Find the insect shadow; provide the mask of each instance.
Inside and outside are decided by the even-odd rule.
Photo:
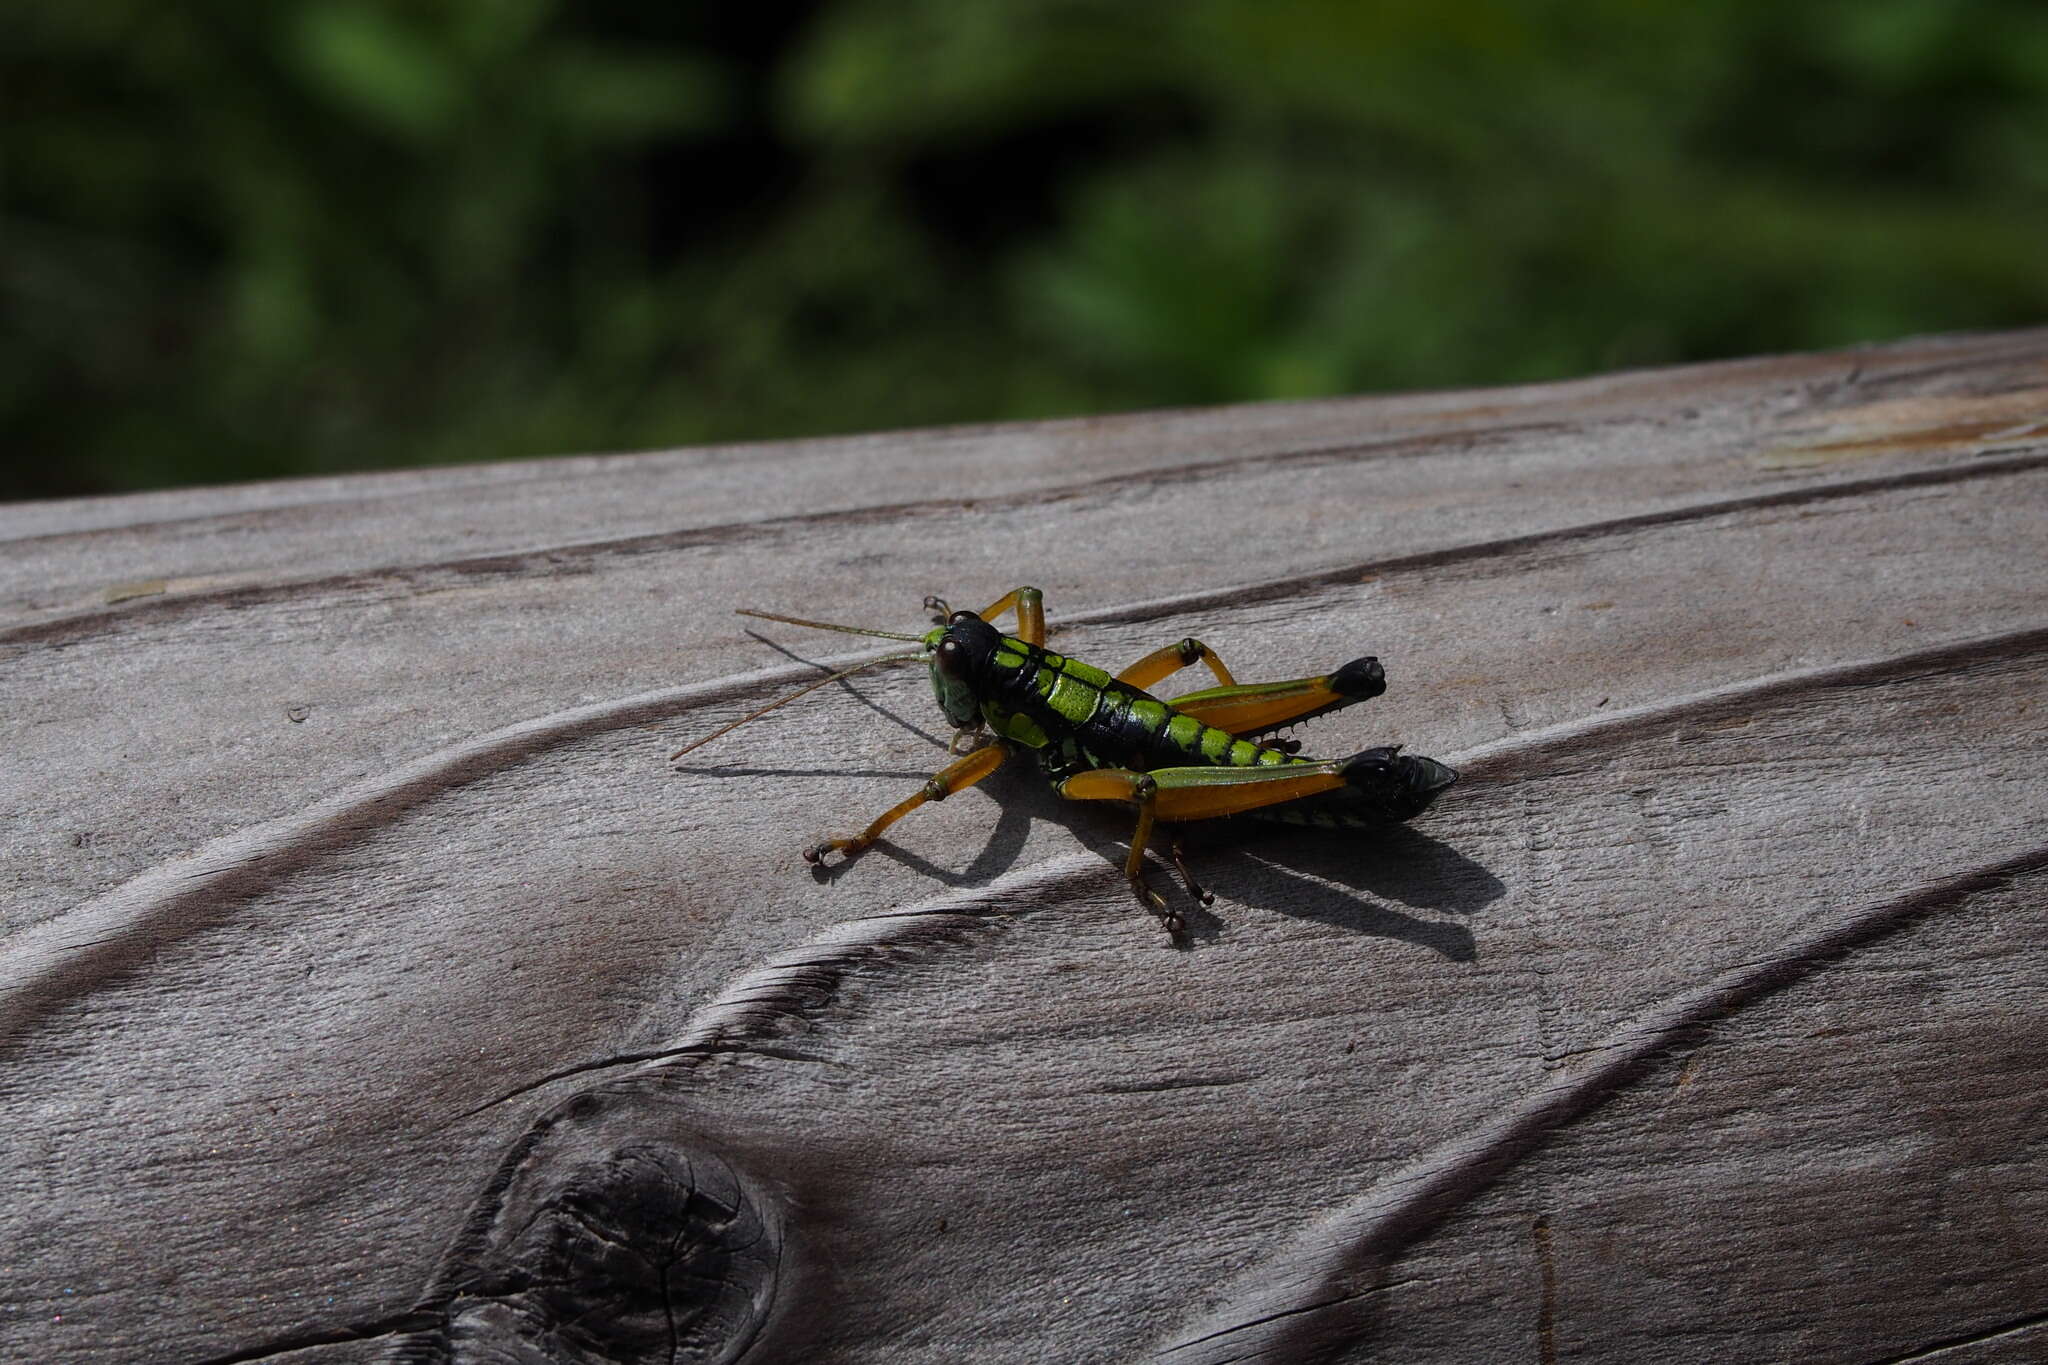
[[[1471,927],[1457,919],[1423,917],[1410,911],[1431,911],[1462,917],[1474,915],[1506,893],[1506,886],[1487,869],[1444,842],[1402,825],[1375,831],[1298,830],[1245,823],[1225,826],[1200,856],[1210,887],[1229,900],[1325,923],[1365,935],[1394,938],[1436,951],[1452,961],[1471,962],[1479,956]]]
[[[1310,919],[1358,934],[1410,943],[1462,963],[1477,960],[1476,939],[1467,924],[1412,911],[1471,916],[1505,894],[1505,885],[1481,865],[1441,841],[1400,824],[1374,831],[1299,829],[1241,820],[1220,820],[1183,825],[1184,847],[1197,876],[1223,901]],[[997,773],[985,786],[1000,813],[987,841],[971,863],[957,871],[939,865],[884,837],[870,850],[950,887],[980,885],[1015,866],[1035,821],[1047,821],[1074,832],[1113,871],[1127,848],[1121,823],[1111,811],[1077,813],[1032,772]],[[1227,917],[1199,908],[1188,914],[1187,943],[1218,938],[1227,928]],[[834,881],[847,865],[811,868],[819,882]]]
[[[1015,865],[1025,846],[1034,819],[1060,820],[1049,792],[1040,804],[1046,808],[1038,812],[1029,808],[1034,802],[1011,799],[1000,802],[998,817],[983,848],[966,867],[957,872],[938,865],[910,850],[885,839],[878,841],[870,852],[887,858],[950,887],[981,886]],[[812,864],[813,878],[822,883],[834,881],[851,865],[843,862],[830,865]]]

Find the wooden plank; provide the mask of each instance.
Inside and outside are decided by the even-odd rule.
[[[2041,1036],[2042,672],[2048,557],[2048,332],[1602,378],[1554,388],[1334,402],[426,473],[5,509],[8,900],[0,967],[5,1242],[34,1273],[0,1288],[0,1357],[81,1359],[466,1359],[593,1308],[587,1359],[666,1358],[671,1321],[697,1322],[703,1360],[737,1341],[811,1360],[1558,1356],[1875,1359],[1981,1338],[2018,1359],[2039,1332],[2043,1283],[2014,1232],[2039,1221],[2041,1084],[2024,1040]],[[1302,732],[1318,752],[1396,739],[1465,766],[1467,779],[1415,828],[1373,844],[1285,835],[1199,855],[1218,900],[1176,952],[1136,912],[1115,872],[1124,820],[1061,807],[1021,768],[914,820],[841,877],[814,880],[793,851],[914,788],[946,736],[917,678],[880,674],[802,703],[664,771],[662,752],[807,677],[726,614],[741,603],[903,629],[927,590],[979,603],[1022,580],[1045,587],[1064,651],[1116,662],[1194,630],[1251,677],[1312,672],[1368,649],[1387,662],[1389,695]],[[705,1248],[680,1297],[597,1235],[647,1251],[682,1226]],[[520,1276],[575,1264],[603,1271],[565,1300],[521,1295]],[[778,628],[775,645],[832,662],[868,656]]]

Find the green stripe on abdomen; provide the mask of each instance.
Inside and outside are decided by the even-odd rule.
[[[1102,690],[1063,671],[1052,675],[1053,685],[1044,698],[1046,705],[1064,720],[1077,726],[1085,723],[1094,716],[1102,698]]]

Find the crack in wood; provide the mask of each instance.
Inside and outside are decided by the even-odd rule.
[[[1249,1083],[1257,1078],[1244,1074],[1226,1074],[1214,1076],[1181,1076],[1134,1082],[1108,1082],[1099,1087],[1101,1092],[1111,1094],[1139,1094],[1188,1089],[1227,1088]]]
[[[416,1310],[405,1310],[364,1322],[328,1328],[313,1328],[273,1338],[229,1353],[205,1358],[193,1365],[249,1365],[278,1356],[325,1346],[347,1345],[431,1330],[441,1322],[437,1314]]]
[[[1925,1344],[1906,1353],[1869,1361],[1864,1365],[1911,1365],[1915,1362],[1935,1361],[1948,1352],[1995,1342],[2002,1338],[2019,1338],[2040,1328],[2048,1328],[2048,1310],[1960,1335]]]

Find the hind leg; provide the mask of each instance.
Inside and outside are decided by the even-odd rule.
[[[1376,658],[1369,656],[1352,661],[1330,675],[1270,683],[1238,684],[1227,667],[1204,642],[1191,636],[1147,655],[1116,675],[1118,681],[1144,689],[1184,668],[1205,662],[1220,685],[1170,699],[1175,710],[1241,738],[1334,711],[1385,692],[1385,676]]]
[[[1329,675],[1279,682],[1220,686],[1172,698],[1169,704],[1178,712],[1242,738],[1329,713],[1382,694],[1386,686],[1384,673],[1377,659],[1370,656],[1354,660]]]

